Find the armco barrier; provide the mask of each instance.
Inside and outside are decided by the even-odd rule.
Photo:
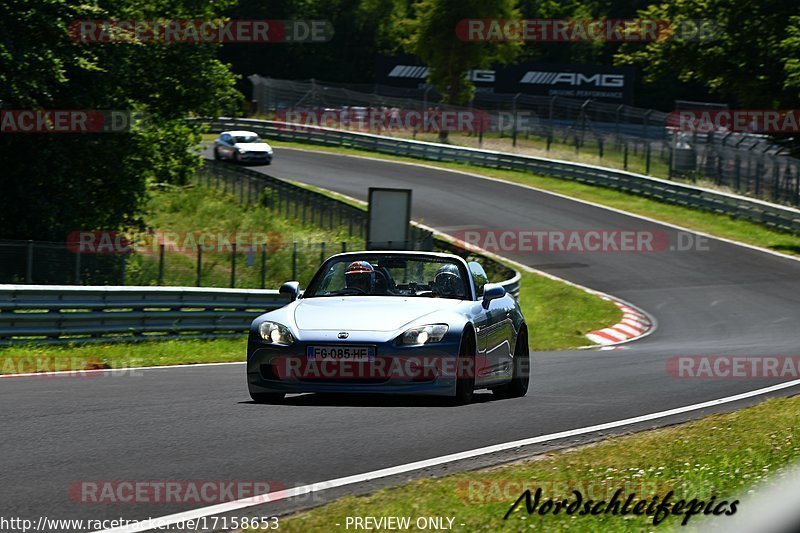
[[[411,140],[318,127],[286,124],[281,122],[221,117],[217,119],[194,119],[206,124],[215,132],[231,129],[245,129],[254,131],[270,139],[353,148],[381,153],[436,161],[468,163],[484,167],[522,171],[616,189],[665,202],[722,214],[768,226],[786,232],[800,234],[800,210],[759,200],[634,173],[579,163]]]
[[[260,314],[285,305],[289,300],[275,290],[222,289],[217,288],[88,286],[0,285],[0,344],[55,342],[80,342],[115,339],[141,340],[157,338],[194,337],[205,338],[238,335],[246,331],[254,318]]]

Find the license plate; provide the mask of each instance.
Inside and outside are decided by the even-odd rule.
[[[369,362],[375,359],[375,347],[371,346],[311,346],[307,347],[308,360],[321,361]]]

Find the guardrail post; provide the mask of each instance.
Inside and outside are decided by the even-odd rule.
[[[164,273],[165,246],[162,242],[159,246],[159,257],[158,276],[157,285],[159,286],[163,285]]]
[[[323,263],[325,259],[325,255],[326,243],[324,242],[321,243],[320,254],[320,264],[322,264]]]
[[[202,270],[202,247],[198,245],[197,251],[196,270],[196,286],[199,287],[201,286]]]
[[[231,246],[231,278],[230,287],[235,289],[236,273],[236,257],[237,247],[235,241]]]
[[[292,258],[292,280],[296,280],[297,278],[297,241],[293,241]]]
[[[628,144],[627,139],[624,144],[623,153],[623,166],[624,170],[628,170]]]
[[[32,284],[33,274],[34,245],[34,240],[29,240],[27,244],[27,249],[26,272],[26,283]]]
[[[348,252],[347,251],[347,243],[346,241],[342,241],[341,244],[341,249],[342,253]]]
[[[645,151],[645,159],[646,157],[645,166],[646,164],[645,170],[645,174],[649,175],[650,174],[651,164],[651,145],[649,141],[644,141],[646,142]]]

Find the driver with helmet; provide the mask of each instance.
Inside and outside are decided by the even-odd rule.
[[[434,277],[432,290],[440,295],[446,297],[464,297],[464,284],[458,268],[455,264],[447,264],[438,269]]]
[[[345,272],[345,284],[348,289],[353,289],[364,294],[371,294],[375,287],[375,282],[376,276],[374,267],[367,261],[353,261],[347,268]]]

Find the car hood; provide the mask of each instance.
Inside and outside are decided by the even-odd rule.
[[[234,147],[241,149],[249,151],[268,151],[272,149],[267,143],[259,142],[257,143],[235,143]]]
[[[452,308],[460,303],[460,300],[422,297],[368,296],[347,296],[345,297],[324,297],[304,299],[299,300],[294,312],[295,323],[300,330],[336,330],[359,331],[394,331],[417,319],[440,310]]]

